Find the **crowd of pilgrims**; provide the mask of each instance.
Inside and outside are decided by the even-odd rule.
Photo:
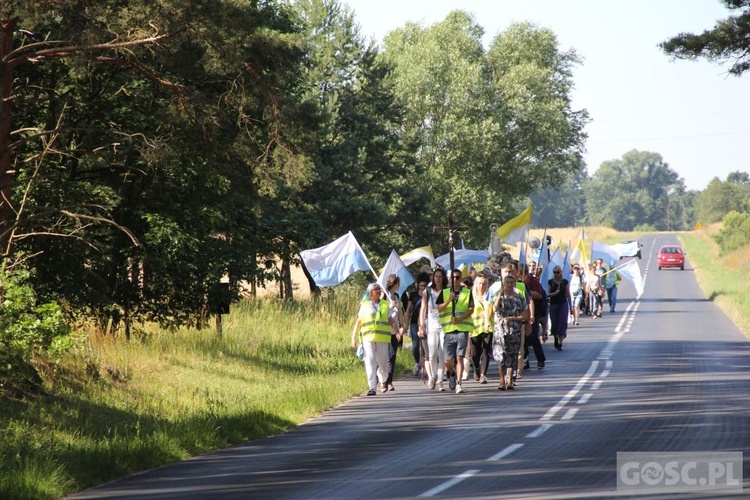
[[[569,327],[579,325],[580,316],[601,317],[605,295],[610,312],[615,312],[620,277],[615,269],[609,269],[599,258],[585,269],[583,265],[572,265],[569,276],[564,276],[561,267],[554,266],[551,279],[543,286],[539,279],[542,273],[542,265],[508,260],[497,275],[489,266],[478,272],[472,268],[465,274],[458,268],[449,272],[442,268],[423,267],[412,290],[399,295],[400,281],[396,274],[389,275],[384,290],[377,282],[368,285],[365,299],[361,302],[352,336],[352,348],[359,347],[365,367],[370,396],[395,390],[393,383],[397,349],[402,348],[404,338],[409,336],[414,360],[413,375],[422,378],[429,390],[446,391],[446,386],[457,394],[464,393],[464,383],[472,376],[478,384],[487,384],[494,376],[488,373],[491,358],[497,365],[498,391],[514,390],[523,370],[530,369],[530,354],[533,350],[537,371],[546,367],[544,347],[551,336],[556,350],[562,351]]]

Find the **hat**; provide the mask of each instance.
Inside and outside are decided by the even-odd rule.
[[[372,283],[367,286],[366,293],[368,294],[376,287],[380,288],[382,291],[382,288],[380,284],[376,282],[374,283]]]
[[[432,268],[428,264],[424,264],[419,270],[420,273],[424,273],[429,274],[433,272]]]

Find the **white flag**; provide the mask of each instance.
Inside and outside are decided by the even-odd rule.
[[[644,292],[644,285],[641,273],[637,260],[633,259],[615,270],[624,278],[630,281],[635,287],[638,297]]]
[[[393,249],[377,281],[383,290],[386,290],[386,281],[391,274],[396,274],[399,278],[400,284],[399,291],[401,294],[412,284],[416,281],[396,251]]]
[[[307,269],[317,286],[321,287],[338,285],[356,271],[365,271],[373,269],[356,239],[351,231],[327,245],[318,248],[301,251],[300,255]]]

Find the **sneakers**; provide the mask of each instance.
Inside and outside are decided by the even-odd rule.
[[[392,383],[391,383],[387,385],[387,390],[394,391],[395,391],[395,389]]]
[[[383,385],[380,390],[381,393],[386,393],[388,391],[388,387],[385,385]]]
[[[455,389],[457,385],[457,381],[456,372],[454,371],[450,372],[448,376],[448,380],[449,388],[451,391]]]
[[[441,382],[437,384],[437,391],[440,392],[444,392],[445,390],[445,388],[442,382]]]
[[[456,386],[455,392],[456,394],[460,394],[464,393],[464,390],[461,383],[458,383]]]
[[[465,369],[464,372],[462,374],[462,381],[465,381],[469,379],[469,375],[467,371]]]
[[[479,382],[481,384],[487,384],[488,382],[488,380],[485,375],[481,375]]]
[[[367,393],[367,396],[374,396],[376,395],[376,391],[373,389],[369,389]]]
[[[420,375],[420,365],[419,363],[415,363],[414,366],[412,373],[413,377],[414,375],[415,377]]]
[[[543,370],[545,367],[545,363],[543,362],[538,362],[537,365],[537,370]]]
[[[428,389],[431,390],[435,389],[436,385],[436,381],[435,381],[434,377],[430,376],[428,379],[427,386],[428,384]]]

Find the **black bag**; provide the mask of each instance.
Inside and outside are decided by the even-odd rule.
[[[535,303],[535,313],[536,318],[537,322],[546,318],[548,314],[548,308],[549,300],[547,292],[542,285],[542,296],[540,300]]]

